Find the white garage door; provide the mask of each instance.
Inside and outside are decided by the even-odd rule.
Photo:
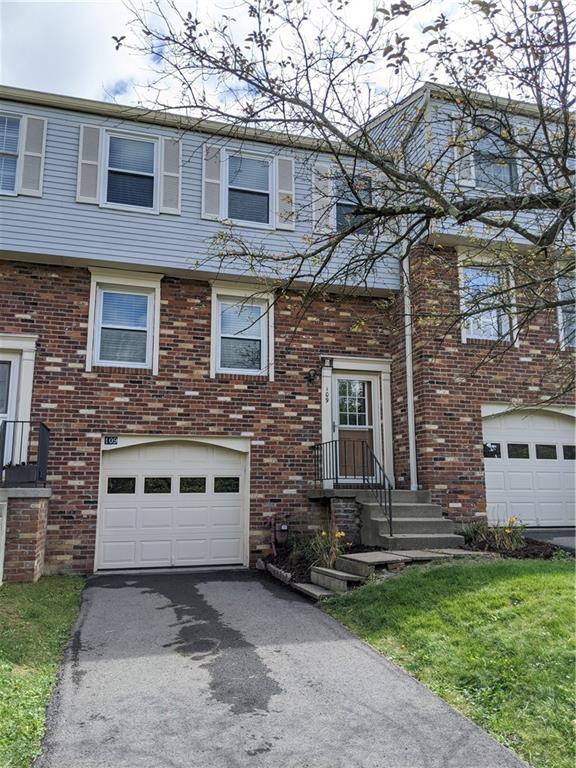
[[[571,417],[535,411],[512,413],[486,418],[483,425],[484,439],[484,457],[488,517],[491,522],[502,522],[511,516],[519,518],[523,523],[533,526],[559,526],[574,525],[575,519],[575,421]]]
[[[216,446],[175,441],[149,444],[107,451],[103,455],[96,564],[98,569],[243,564],[247,517],[244,454]]]

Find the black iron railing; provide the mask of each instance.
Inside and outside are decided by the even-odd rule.
[[[16,487],[39,486],[45,485],[46,481],[49,443],[49,430],[43,422],[37,421],[21,421],[5,420],[0,423],[0,485],[6,487]]]
[[[359,487],[369,489],[388,523],[389,533],[393,535],[392,503],[391,498],[393,486],[378,458],[369,444],[363,440],[334,440],[317,444],[312,447],[314,462],[315,480],[319,482],[330,481],[339,487]]]

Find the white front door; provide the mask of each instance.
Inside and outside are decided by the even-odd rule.
[[[13,452],[17,447],[18,441],[14,439],[15,427],[14,422],[16,415],[18,391],[19,367],[19,354],[10,352],[0,352],[0,423],[7,422],[1,432],[4,436],[3,444],[0,444],[0,469],[7,464],[15,460],[18,461],[18,457],[13,457]]]
[[[483,423],[485,479],[488,518],[491,522],[502,523],[512,516],[517,517],[522,523],[532,526],[573,526],[575,522],[575,419],[564,415],[535,410],[512,412],[486,418]]]
[[[380,423],[380,414],[381,410],[379,393],[378,378],[374,376],[353,374],[335,374],[333,378],[333,394],[332,398],[333,408],[333,438],[337,445],[338,480],[353,480],[373,476],[373,470],[370,451],[374,451],[377,458],[382,462],[380,430],[376,428]]]
[[[104,452],[102,462],[96,565],[100,569],[134,568],[209,565],[246,565],[249,491],[247,487],[246,455],[237,451],[205,444],[180,441],[165,441],[123,448]]]

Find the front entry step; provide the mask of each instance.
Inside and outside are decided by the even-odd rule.
[[[380,535],[380,545],[385,549],[394,551],[401,550],[420,550],[424,549],[428,550],[452,548],[457,548],[464,545],[464,536],[453,534],[429,533],[407,534],[403,533],[396,535]]]
[[[347,592],[349,584],[357,585],[365,581],[364,577],[351,573],[330,568],[326,568],[317,566],[312,566],[310,574],[312,583],[330,590],[334,592]]]

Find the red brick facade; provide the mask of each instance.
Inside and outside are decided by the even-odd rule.
[[[313,524],[316,519],[306,492],[314,480],[310,446],[321,441],[321,369],[323,356],[388,357],[392,358],[392,403],[395,476],[398,488],[410,487],[404,337],[400,303],[365,297],[325,297],[304,308],[296,292],[279,300],[275,308],[275,379],[222,375],[210,378],[211,289],[207,282],[165,276],[161,289],[160,358],[158,375],[138,369],[97,368],[85,371],[90,287],[89,269],[11,262],[0,263],[0,327],[3,333],[27,333],[39,336],[35,368],[31,419],[44,421],[51,430],[48,483],[52,491],[47,520],[46,563],[49,570],[89,573],[94,564],[102,435],[123,434],[249,437],[251,441],[250,532],[251,562],[268,549],[270,516],[287,516],[298,525]],[[410,261],[418,290],[414,292],[413,356],[418,481],[453,518],[485,512],[481,405],[487,403],[533,402],[545,394],[556,394],[558,383],[553,375],[542,376],[557,363],[558,332],[554,316],[530,327],[517,348],[507,349],[503,359],[479,364],[489,347],[486,341],[461,342],[460,329],[429,321],[442,308],[458,309],[457,257],[454,250],[418,249]],[[17,503],[13,526],[40,525],[41,509],[36,524]],[[40,544],[30,541],[36,552],[25,553],[26,562],[41,562]],[[7,557],[6,568],[16,574],[19,565]]]
[[[302,300],[296,293],[279,301],[275,308],[275,381],[247,376],[209,375],[211,311],[209,283],[166,276],[162,281],[159,375],[136,369],[98,368],[85,372],[90,280],[88,269],[6,262],[0,265],[0,326],[5,333],[31,333],[39,336],[34,378],[32,418],[44,421],[51,431],[48,479],[53,493],[49,511],[46,557],[48,568],[86,573],[93,569],[102,434],[106,433],[220,436],[248,436],[251,440],[251,560],[268,549],[269,515],[286,514],[299,523],[309,520],[309,503],[304,491],[314,479],[310,445],[321,441],[320,369],[322,356],[347,355],[373,358],[391,354],[390,328],[377,301],[366,298],[318,300],[302,312]],[[305,376],[311,368],[319,374],[310,383]]]
[[[559,334],[555,311],[546,310],[530,321],[527,328],[522,331],[517,345],[473,339],[462,342],[460,324],[453,322],[459,311],[457,252],[450,248],[436,249],[420,247],[411,254],[411,265],[413,304],[413,361],[418,474],[419,485],[432,491],[434,500],[443,506],[445,513],[456,519],[485,512],[485,492],[481,405],[497,403],[531,405],[552,398],[557,405],[573,405],[573,396],[558,397],[571,353],[559,351]]]
[[[43,572],[45,556],[46,532],[49,498],[36,495],[27,495],[23,497],[10,497],[9,493],[8,501],[6,532],[6,543],[4,555],[4,568],[3,577],[5,581],[13,581],[36,582]]]

